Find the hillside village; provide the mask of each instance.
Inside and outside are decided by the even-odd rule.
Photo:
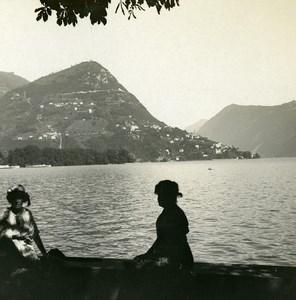
[[[191,134],[178,128],[171,127],[153,117],[141,103],[119,83],[111,73],[96,62],[86,62],[41,78],[25,86],[11,91],[1,98],[2,112],[0,122],[2,140],[0,152],[32,144],[42,148],[51,147],[58,149],[76,148],[91,149],[98,151],[123,148],[127,150],[134,156],[136,161],[177,161],[203,159],[244,157],[251,158],[249,153],[244,153],[232,146],[222,145],[199,135]],[[12,127],[10,121],[12,114],[15,121]]]

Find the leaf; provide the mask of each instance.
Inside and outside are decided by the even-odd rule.
[[[99,24],[100,20],[99,22],[99,17],[97,11],[92,11],[90,15],[91,24],[93,25],[94,24],[98,22]]]
[[[120,2],[119,2],[116,8],[115,12],[116,14],[118,10],[120,5]]]
[[[162,7],[157,1],[156,6],[156,8],[159,15]]]
[[[48,19],[48,16],[46,12],[43,12],[43,20],[45,23]]]
[[[121,8],[123,15],[125,15],[125,13],[122,5]]]
[[[39,21],[42,17],[42,13],[40,12],[37,16],[36,20]]]
[[[140,11],[145,11],[145,9],[140,5],[137,6]]]
[[[42,7],[35,9],[34,13],[35,12],[36,13],[41,10],[43,10],[43,7]]]
[[[69,26],[71,23],[75,28],[75,24],[76,25],[78,21],[77,20],[76,13],[75,15],[74,11],[69,11],[68,18],[68,22]]]
[[[101,20],[104,25],[108,24],[107,23],[107,20],[104,16]]]

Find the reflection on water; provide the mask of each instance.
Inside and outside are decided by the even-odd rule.
[[[98,166],[60,167],[37,169],[16,169],[0,170],[2,198],[0,208],[4,209],[7,205],[5,198],[6,188],[16,183],[23,183],[32,197],[31,209],[35,216],[46,248],[57,247],[69,256],[82,256],[124,258],[131,258],[147,250],[155,238],[155,221],[161,210],[157,205],[156,197],[153,193],[154,186],[159,180],[168,179],[177,181],[184,196],[178,202],[186,213],[190,224],[189,242],[196,261],[235,263],[251,263],[285,265],[296,265],[295,245],[296,241],[296,191],[294,187],[296,180],[296,158],[282,159],[236,160],[224,160],[170,163],[152,163]]]

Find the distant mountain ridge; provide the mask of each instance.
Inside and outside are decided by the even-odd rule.
[[[29,81],[11,72],[0,72],[0,97],[1,97],[6,93],[11,90],[21,86],[23,86],[29,83]]]
[[[206,119],[202,119],[198,121],[193,124],[186,127],[185,130],[191,133],[197,133],[199,130],[207,121]]]
[[[202,135],[206,136],[211,139],[224,143],[238,146],[241,150],[248,149],[258,153],[262,156],[269,157],[286,157],[296,156],[296,101],[295,100],[280,105],[272,106],[245,106],[233,104],[226,107],[202,126],[198,132]]]
[[[33,145],[43,149],[48,147],[64,149],[82,148],[103,152],[109,149],[126,149],[137,161],[158,161],[208,159],[216,157],[221,157],[231,158],[244,155],[250,157],[249,153],[240,153],[233,147],[225,147],[222,154],[221,147],[215,149],[215,142],[204,137],[191,135],[181,129],[168,126],[151,115],[135,96],[125,89],[109,71],[97,62],[90,61],[81,63],[61,71],[43,77],[22,87],[17,88],[5,94],[0,100],[0,151],[5,151],[17,148]],[[22,157],[21,152],[17,156]]]

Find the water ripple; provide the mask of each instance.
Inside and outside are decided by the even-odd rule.
[[[149,249],[155,238],[155,221],[161,211],[153,194],[154,186],[159,180],[168,178],[178,182],[184,197],[179,200],[179,204],[185,211],[190,224],[190,231],[188,238],[196,261],[232,263],[256,263],[263,264],[296,265],[295,245],[296,241],[296,192],[294,186],[296,178],[296,159],[225,160],[173,163],[155,163],[97,166],[61,167],[38,169],[17,169],[1,170],[1,186],[4,200],[6,189],[16,183],[23,183],[32,197],[32,210],[37,222],[46,248],[57,247],[67,255],[124,258],[130,258]],[[5,201],[1,201],[0,208],[4,209],[7,205]],[[214,170],[208,172],[209,167]]]

